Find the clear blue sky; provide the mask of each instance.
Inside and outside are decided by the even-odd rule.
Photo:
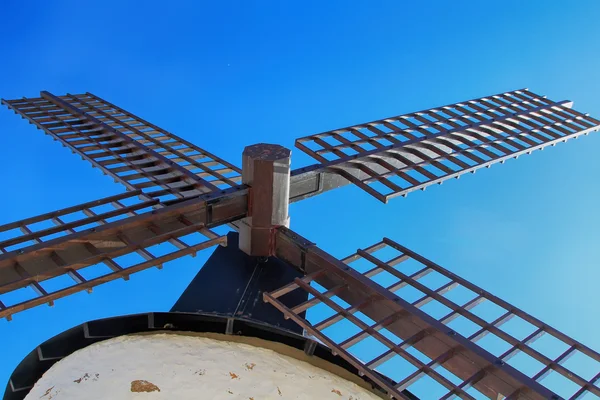
[[[243,146],[257,142],[275,142],[292,147],[295,138],[343,126],[523,87],[556,100],[573,99],[578,110],[600,116],[600,3],[593,0],[570,2],[549,0],[486,2],[475,1],[369,2],[349,1],[255,2],[144,2],[134,7],[121,1],[103,1],[101,7],[81,1],[27,2],[5,0],[0,3],[0,97],[36,96],[43,89],[59,94],[91,91],[239,165]],[[387,235],[434,260],[599,351],[600,214],[597,207],[600,194],[600,134],[595,134],[408,196],[384,206],[356,187],[348,187],[292,206],[292,228],[340,258]],[[120,192],[124,189],[4,108],[0,112],[2,187],[0,224]],[[0,321],[0,391],[17,363],[40,342],[86,320],[131,313],[168,310],[211,251],[194,259],[188,258],[135,275],[130,282],[115,282],[95,289],[93,295],[81,294],[16,315],[12,322]],[[313,162],[298,151],[293,151],[293,167],[303,166]]]

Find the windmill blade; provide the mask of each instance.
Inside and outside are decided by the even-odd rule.
[[[486,397],[493,398],[556,399],[561,398],[548,387],[557,383],[557,376],[566,382],[565,387],[573,389],[570,398],[580,398],[589,392],[600,397],[600,354],[517,308],[412,251],[387,238],[342,260],[338,260],[290,230],[280,228],[277,235],[277,255],[303,271],[307,275],[273,292],[264,294],[264,300],[269,302],[350,363],[395,398],[408,398],[401,392],[422,379],[427,382],[429,393],[439,393],[440,398],[475,398],[468,388],[473,387]],[[308,292],[310,300],[294,308],[287,308],[278,298],[297,290]],[[394,372],[395,385],[381,378],[377,371],[382,368]],[[309,321],[299,315],[309,309],[318,319]],[[570,366],[565,362],[573,355],[578,362]],[[539,347],[536,341],[543,337],[548,340]],[[553,374],[549,382],[543,379]]]
[[[555,102],[524,89],[481,98],[409,114],[379,120],[301,138],[296,141],[296,146],[322,164],[292,172],[292,182],[306,181],[305,186],[314,186],[313,192],[319,192],[348,183],[355,184],[381,201],[386,202],[391,198],[408,193],[451,178],[513,158],[600,129],[600,121],[570,108],[573,104],[567,101]],[[315,173],[336,175],[344,179],[319,179],[320,187],[315,187]]]
[[[80,156],[130,190],[141,190],[151,196],[165,200],[187,198],[237,185],[241,178],[240,169],[191,143],[136,116],[90,93],[74,95],[56,96],[44,90],[39,98],[25,98],[17,100],[1,100],[11,109]]]
[[[188,255],[217,244],[224,244],[227,239],[212,232],[209,228],[227,223],[245,216],[247,209],[247,194],[235,187],[231,192],[223,191],[208,194],[167,206],[145,195],[139,190],[75,206],[0,226],[0,318],[10,318],[12,314],[45,303],[52,305],[54,300],[120,278],[128,279],[130,274]],[[6,298],[18,298],[9,302]]]

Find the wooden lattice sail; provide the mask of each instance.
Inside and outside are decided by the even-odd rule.
[[[305,355],[338,363],[376,389],[374,394],[413,399],[412,386],[426,381],[432,398],[517,398],[532,399],[600,397],[600,354],[416,253],[387,238],[340,261],[289,228],[289,204],[353,183],[382,201],[538,150],[600,129],[600,121],[573,109],[570,101],[557,102],[523,89],[351,126],[298,139],[296,146],[316,159],[318,164],[290,170],[290,151],[278,145],[260,144],[245,149],[241,169],[209,152],[90,93],[59,96],[41,91],[40,97],[1,101],[9,108],[124,186],[127,192],[0,226],[0,316],[10,319],[13,314],[119,278],[126,279],[132,274],[228,241],[212,229],[226,224],[239,231],[239,249],[231,243],[226,275],[213,265],[198,285],[189,285],[187,299],[204,298],[200,292],[245,281],[241,288],[228,288],[213,296],[215,302],[236,301],[232,310],[207,314],[187,303],[186,311],[125,317],[119,322],[91,322],[41,346],[26,358],[10,380],[6,398],[22,400],[42,373],[77,350],[122,334],[170,329],[188,331],[211,330],[227,334],[264,335],[304,349]],[[53,291],[46,288],[46,280],[68,275],[73,285]],[[558,394],[547,378],[555,376],[570,382],[570,390]],[[16,303],[5,302],[3,295],[29,289],[30,298]],[[304,337],[288,330],[282,335],[283,317],[295,321],[294,328],[308,332]],[[101,266],[106,272],[87,280],[85,269]],[[537,345],[548,337],[555,343],[551,349]],[[266,309],[256,305],[262,296]],[[119,260],[130,255],[127,265]],[[284,300],[295,293],[294,302]],[[138,387],[156,387],[138,382]]]

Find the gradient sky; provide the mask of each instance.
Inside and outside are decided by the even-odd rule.
[[[134,6],[121,1],[103,1],[101,6],[78,1],[27,2],[4,0],[0,4],[0,97],[9,99],[37,95],[41,89],[58,94],[90,91],[239,165],[243,147],[256,142],[273,142],[292,147],[295,138],[348,125],[525,87],[556,100],[573,99],[578,110],[600,116],[600,3],[593,0],[572,2],[507,0],[500,2],[459,1],[379,2],[342,1],[262,2],[141,2]],[[600,350],[598,307],[600,303],[600,214],[597,208],[600,191],[600,134],[596,133],[408,196],[383,205],[358,188],[350,186],[291,206],[291,227],[337,257],[342,257],[387,235],[594,348]],[[0,176],[2,180],[0,224],[122,192],[123,188],[4,108],[0,112]],[[168,310],[210,253],[206,251],[194,259],[186,258],[133,276],[129,282],[118,281],[96,288],[92,296],[82,293],[58,301],[52,310],[45,306],[17,314],[12,322],[0,321],[0,391],[20,360],[41,342],[73,326],[92,319],[139,312]],[[314,163],[299,151],[293,151],[293,167]]]

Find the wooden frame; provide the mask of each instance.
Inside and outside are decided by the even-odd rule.
[[[577,389],[564,398],[578,399],[588,392],[600,397],[600,354],[515,307],[392,240],[385,238],[380,242],[341,260],[336,259],[290,230],[280,228],[277,238],[277,255],[301,269],[307,275],[271,293],[264,293],[264,300],[272,304],[322,342],[384,388],[391,397],[406,398],[402,391],[427,376],[447,391],[441,398],[457,397],[468,399],[475,398],[467,390],[472,386],[487,397],[539,399],[562,398],[541,383],[552,371],[577,385]],[[400,376],[390,376],[398,383],[392,384],[379,378],[376,368],[395,358],[401,358],[407,361],[413,369]],[[596,364],[597,370],[588,380],[562,364],[577,352]],[[565,349],[555,358],[532,346],[544,335],[550,336]],[[296,290],[308,292],[311,297],[307,302],[291,309],[277,299]],[[530,327],[520,340],[501,328],[513,318],[519,318]],[[509,347],[497,356],[479,342],[489,334]],[[323,304],[330,312],[326,316],[310,322],[298,314]],[[385,350],[372,350],[359,356],[353,349],[367,339],[375,339]],[[499,315],[482,315],[471,311],[486,302],[492,303],[502,310]],[[447,295],[461,288],[472,294],[460,304],[450,299]],[[521,353],[537,361],[540,367],[532,373],[524,361],[514,359]],[[434,302],[448,310],[437,317],[423,308]],[[438,287],[422,281],[431,274],[436,274],[445,279]],[[474,333],[466,333],[467,325],[451,325],[458,317],[478,327]],[[327,329],[336,326],[349,334],[342,339],[336,339]],[[377,256],[378,252],[385,248],[394,250],[386,262]],[[407,286],[421,294],[414,300],[407,298]],[[387,274],[385,286],[373,280],[382,274]],[[358,270],[350,267],[360,260],[368,262]],[[413,262],[410,273],[402,270],[409,261]]]
[[[41,98],[26,98],[19,100],[1,100],[7,106],[52,137],[110,176],[117,182],[123,183],[128,190],[142,190],[146,194],[164,201],[174,198],[187,198],[237,185],[241,179],[241,171],[231,164],[168,132],[89,93],[76,95],[56,96],[48,92],[41,92]]]
[[[600,121],[569,108],[572,103],[567,101],[555,102],[524,89],[371,122],[300,138],[295,142],[297,147],[320,162],[320,168],[340,175],[383,202],[393,198],[447,180],[478,169],[522,155],[600,129]]]

